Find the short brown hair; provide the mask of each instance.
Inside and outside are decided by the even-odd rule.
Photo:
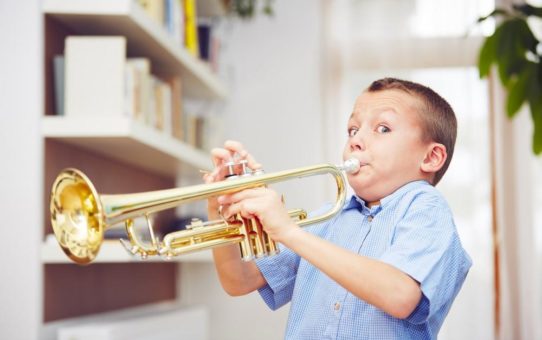
[[[452,158],[457,134],[457,122],[455,114],[449,103],[433,90],[423,85],[414,82],[392,78],[384,78],[375,81],[367,88],[366,92],[375,92],[394,89],[403,91],[418,98],[422,103],[419,114],[422,123],[423,137],[425,141],[433,141],[444,145],[447,152],[447,158],[443,166],[435,175],[431,184],[435,185],[439,182],[448,168]]]

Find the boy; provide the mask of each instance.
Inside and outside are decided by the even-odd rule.
[[[348,181],[355,193],[338,216],[326,222],[301,229],[289,218],[278,194],[267,188],[251,189],[209,201],[210,218],[216,219],[218,207],[222,205],[222,214],[226,217],[239,213],[246,217],[258,217],[271,238],[284,246],[278,255],[249,262],[241,262],[238,247],[234,246],[213,249],[216,268],[223,287],[230,295],[244,295],[257,289],[270,308],[275,309],[292,301],[285,337],[289,339],[435,339],[456,295],[459,291],[471,265],[471,260],[462,247],[447,203],[434,187],[444,175],[452,157],[456,135],[456,118],[449,104],[431,89],[416,83],[390,78],[374,81],[357,99],[347,127],[348,139],[343,152],[344,160],[355,156],[362,165],[357,173],[348,175]],[[240,143],[230,141],[222,148],[211,151],[216,170],[203,178],[208,182],[222,179],[220,165],[236,154],[248,161],[249,167],[256,169],[261,167]]]

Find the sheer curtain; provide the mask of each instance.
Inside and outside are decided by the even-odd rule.
[[[343,0],[330,4],[328,9],[326,41],[327,60],[326,105],[326,136],[329,141],[327,152],[329,160],[339,154],[346,137],[345,127],[356,96],[374,80],[386,76],[391,76],[415,81],[430,86],[448,100],[456,112],[459,126],[455,155],[449,170],[438,187],[450,203],[463,244],[473,259],[474,265],[442,328],[439,339],[494,339],[494,268],[492,248],[492,217],[489,133],[488,83],[480,80],[475,66],[477,54],[483,31],[492,29],[490,22],[484,27],[471,27],[477,17],[489,13],[493,7],[493,1],[481,0],[474,1],[464,0],[451,2],[443,0],[375,0],[351,1]]]

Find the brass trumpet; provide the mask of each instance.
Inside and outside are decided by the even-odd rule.
[[[182,254],[229,244],[239,244],[243,261],[248,261],[256,257],[272,255],[278,252],[277,244],[268,237],[257,219],[246,219],[238,216],[229,220],[202,221],[195,220],[184,230],[167,233],[161,241],[155,235],[149,218],[150,214],[190,202],[292,179],[328,173],[334,177],[337,185],[337,195],[335,205],[324,214],[309,218],[303,209],[289,210],[290,216],[301,226],[317,223],[332,217],[341,209],[345,200],[345,181],[342,172],[355,173],[360,169],[359,160],[351,159],[340,165],[323,164],[266,174],[249,169],[244,161],[241,165],[243,170],[241,174],[233,174],[234,164],[229,163],[230,177],[224,181],[179,188],[140,193],[111,195],[99,195],[92,183],[81,171],[72,168],[64,169],[57,177],[53,185],[50,204],[52,226],[57,240],[63,250],[70,259],[79,264],[88,264],[97,256],[103,239],[105,230],[124,221],[129,241],[121,240],[126,249],[134,255],[138,254],[143,258],[157,255],[168,259]],[[134,231],[133,218],[146,217],[150,238],[150,244],[141,242]]]

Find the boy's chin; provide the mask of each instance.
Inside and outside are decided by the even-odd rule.
[[[365,188],[360,188],[357,191],[354,187],[354,191],[358,197],[362,199],[364,202],[368,203],[380,201],[380,199],[386,196],[382,196],[379,192],[372,191],[374,190],[369,190]]]

